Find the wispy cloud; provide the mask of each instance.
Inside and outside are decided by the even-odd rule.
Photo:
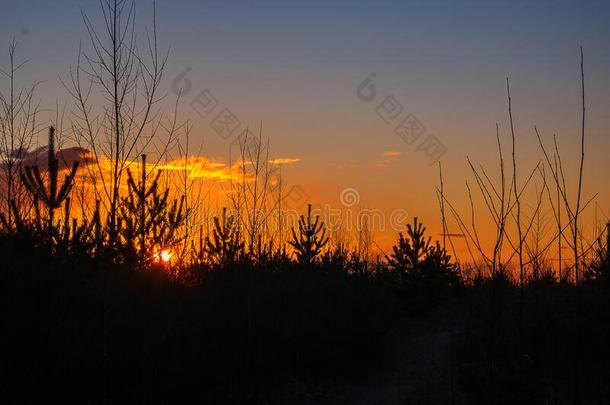
[[[400,151],[393,150],[383,151],[383,156],[386,158],[398,158],[402,156],[402,152]]]
[[[301,159],[300,158],[292,157],[281,157],[279,158],[275,158],[268,161],[272,164],[279,165],[288,165],[297,163],[301,161]]]
[[[158,165],[156,169],[167,171],[185,171],[190,179],[212,179],[222,181],[236,180],[238,176],[239,172],[236,168],[232,168],[225,163],[219,160],[201,156],[194,156],[187,159],[177,159]]]

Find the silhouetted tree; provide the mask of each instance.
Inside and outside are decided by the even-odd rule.
[[[127,179],[128,191],[122,202],[120,209],[120,232],[126,253],[136,253],[142,265],[147,262],[151,253],[164,249],[176,243],[178,238],[177,231],[184,221],[184,198],[169,200],[169,189],[159,191],[159,179],[162,172],[158,170],[151,183],[147,179],[146,155],[142,155],[140,179],[136,181],[131,171],[127,168]]]
[[[610,285],[610,222],[607,222],[605,235],[602,234],[598,241],[598,245],[595,250],[595,257],[586,274],[587,279],[601,282],[606,285]]]
[[[387,258],[389,266],[400,274],[401,283],[441,282],[447,285],[455,285],[460,281],[459,272],[457,266],[451,262],[451,258],[441,246],[438,241],[433,246],[431,243],[431,237],[426,238],[425,233],[426,229],[415,216],[413,224],[407,224],[407,234],[405,237],[402,232],[399,235],[398,245],[393,246],[393,253]]]
[[[27,166],[21,174],[21,181],[36,203],[40,201],[46,206],[48,211],[47,226],[50,231],[54,226],[54,212],[67,198],[74,183],[74,178],[79,165],[79,161],[74,161],[69,172],[65,177],[60,187],[58,178],[59,172],[59,160],[56,158],[54,136],[56,131],[50,126],[48,140],[48,153],[47,181],[45,182],[38,166]]]
[[[17,61],[15,57],[17,46],[17,42],[13,40],[9,45],[8,54],[9,65],[4,69],[0,69],[0,73],[6,77],[8,83],[6,92],[0,91],[0,205],[5,211],[6,226],[12,231],[15,225],[14,208],[17,208],[18,215],[25,212],[30,206],[24,204],[28,193],[23,190],[19,181],[19,174],[21,170],[21,166],[35,135],[39,130],[37,119],[39,107],[34,98],[36,92],[37,82],[28,87],[18,87],[16,76],[18,72],[26,63]]]
[[[98,28],[89,16],[83,13],[83,21],[87,31],[89,47],[79,48],[76,66],[70,69],[69,83],[64,85],[74,99],[76,108],[72,121],[76,143],[92,152],[93,164],[87,166],[88,173],[92,178],[100,180],[95,182],[96,191],[102,196],[107,218],[108,242],[112,246],[119,237],[118,220],[122,200],[121,186],[129,162],[154,145],[161,158],[175,139],[178,130],[176,110],[170,119],[161,111],[159,89],[167,60],[167,54],[159,53],[157,37],[156,12],[153,2],[152,28],[142,37],[146,39],[142,45],[136,31],[136,6],[134,0],[111,0],[99,2],[102,13],[101,24]],[[162,132],[164,140],[157,145]],[[107,158],[111,165],[104,165]],[[100,97],[89,97],[98,93]]]
[[[204,250],[208,258],[212,264],[219,265],[227,263],[232,263],[236,261],[244,251],[244,243],[239,232],[234,215],[227,215],[227,209],[223,208],[221,217],[215,216],[213,220],[214,222],[214,228],[212,232],[212,238],[206,237]]]
[[[307,218],[302,215],[300,216],[298,226],[298,234],[292,226],[292,240],[288,242],[295,250],[296,257],[298,262],[303,265],[308,265],[312,263],[321,252],[328,242],[328,238],[324,227],[324,223],[320,221],[319,214],[312,218],[311,208],[311,204],[308,204]]]
[[[410,224],[407,225],[407,238],[400,231],[399,235],[398,245],[393,246],[393,254],[388,259],[390,266],[397,271],[404,277],[419,271],[423,264],[423,260],[430,247],[431,237],[426,240],[424,235],[425,231],[423,224],[419,223],[415,216],[413,226]]]

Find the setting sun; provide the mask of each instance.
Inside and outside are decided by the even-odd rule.
[[[162,261],[167,263],[168,262],[169,262],[172,256],[172,254],[170,250],[163,250],[160,255],[161,262]]]
[[[155,262],[168,263],[169,263],[173,256],[173,254],[171,250],[168,249],[164,249],[160,251],[156,251],[153,256]]]

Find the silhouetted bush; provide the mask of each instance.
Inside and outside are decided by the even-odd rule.
[[[445,299],[449,296],[451,290],[462,285],[461,273],[458,266],[452,262],[450,257],[438,241],[431,243],[431,237],[426,238],[424,225],[415,217],[413,224],[407,224],[407,235],[399,234],[398,244],[393,247],[393,252],[387,259],[389,268],[397,273],[399,283],[409,294],[424,298],[430,301]]]

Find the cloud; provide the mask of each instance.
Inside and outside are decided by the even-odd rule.
[[[70,168],[74,161],[79,161],[81,166],[81,167],[95,162],[93,155],[86,149],[79,147],[70,147],[59,150],[56,154],[59,163],[59,169],[61,170]],[[28,152],[22,153],[15,152],[13,155],[19,157],[21,154],[21,166],[37,166],[42,170],[46,170],[48,165],[48,146],[43,146]]]
[[[297,163],[301,161],[301,159],[300,158],[290,157],[281,157],[279,158],[275,158],[268,161],[272,164],[281,165],[288,165]]]
[[[174,171],[186,171],[189,178],[193,179],[198,178],[219,180],[220,181],[227,181],[231,180],[238,181],[242,179],[242,161],[237,161],[231,166],[225,163],[220,159],[210,158],[203,156],[194,156],[187,159],[177,159],[156,166],[157,170]],[[289,157],[281,157],[272,159],[268,162],[275,165],[290,165],[301,161],[301,158]],[[252,174],[247,170],[246,177],[249,178]],[[246,161],[245,165],[251,165],[253,162]]]
[[[186,171],[188,178],[193,179],[211,179],[223,181],[238,180],[241,176],[237,163],[231,167],[219,160],[201,156],[194,156],[187,159],[177,159],[156,166],[157,170],[172,171]]]
[[[382,157],[383,155],[383,158],[376,161],[374,166],[381,169],[385,169],[391,167],[393,162],[397,160],[402,156],[402,152],[401,151],[393,150],[388,150],[383,152]]]
[[[393,150],[383,151],[383,156],[387,158],[398,158],[402,156],[402,152],[400,151]]]

